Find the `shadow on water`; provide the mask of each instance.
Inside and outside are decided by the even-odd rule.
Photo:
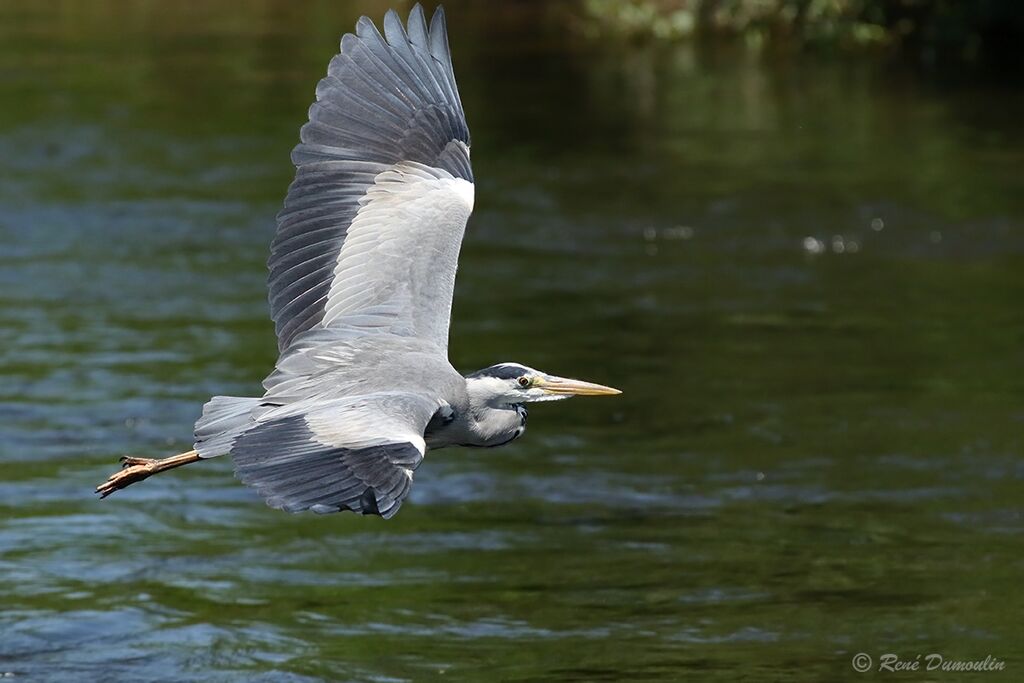
[[[536,407],[527,438],[496,452],[434,452],[419,473],[410,504],[391,522],[347,516],[292,517],[268,510],[218,462],[151,481],[99,505],[89,493],[121,453],[162,454],[184,449],[202,401],[214,393],[253,393],[275,356],[262,281],[273,218],[291,175],[287,155],[336,38],[362,12],[381,17],[384,3],[256,3],[245,16],[223,3],[181,6],[104,2],[6,5],[0,9],[0,336],[3,372],[0,549],[0,668],[31,680],[428,680],[437,678],[522,680],[737,679],[808,681],[854,677],[849,658],[856,652],[1005,659],[1010,680],[1020,668],[1021,467],[1024,266],[1022,92],[990,86],[940,86],[876,64],[806,61],[775,64],[737,53],[586,44],[517,4],[450,4],[453,50],[473,136],[478,205],[464,247],[453,322],[452,362],[466,370],[510,359],[623,387],[619,399]]]

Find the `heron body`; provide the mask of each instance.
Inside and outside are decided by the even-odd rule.
[[[463,377],[447,359],[448,329],[460,246],[474,202],[469,133],[454,77],[442,9],[437,10],[428,25],[421,7],[416,5],[405,27],[393,10],[385,15],[383,36],[366,16],[341,40],[341,51],[331,61],[292,156],[297,171],[279,215],[269,261],[269,302],[281,353],[260,397],[213,397],[196,423],[194,451],[161,460],[126,458],[126,467],[96,489],[104,496],[157,472],[211,457],[231,455],[239,480],[255,488],[271,506],[288,511],[332,512],[345,510],[391,517],[397,512],[428,449],[450,446],[492,447],[505,444],[522,435],[526,426],[525,402],[619,393],[609,387],[553,376],[517,363],[501,363]]]

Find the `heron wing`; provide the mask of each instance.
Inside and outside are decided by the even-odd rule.
[[[324,79],[317,85],[316,98],[291,157],[298,170],[281,211],[269,261],[269,301],[281,352],[306,331],[342,326],[368,333],[380,331],[424,338],[445,350],[457,261],[465,226],[473,204],[473,180],[469,157],[469,134],[454,78],[442,8],[437,8],[428,27],[419,4],[411,11],[407,31],[394,11],[386,13],[383,36],[366,16],[358,21],[355,35],[346,33]]]
[[[411,487],[413,472],[423,459],[426,448],[422,434],[431,417],[444,403],[438,399],[403,392],[382,392],[333,401],[310,408],[308,404],[295,404],[268,411],[258,418],[258,424],[239,436],[230,447],[236,475],[243,483],[255,488],[271,507],[293,512],[308,510],[325,513],[347,510],[389,518],[396,514]]]

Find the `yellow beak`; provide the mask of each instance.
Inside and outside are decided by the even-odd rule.
[[[622,394],[620,390],[611,387],[579,380],[552,376],[546,376],[534,379],[534,385],[549,394],[562,395],[594,396]]]

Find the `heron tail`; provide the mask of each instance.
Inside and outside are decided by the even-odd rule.
[[[222,396],[215,396],[204,405],[202,415],[195,425],[195,449],[201,459],[227,454],[236,438],[256,424],[252,418],[252,412],[262,403],[260,398]]]

